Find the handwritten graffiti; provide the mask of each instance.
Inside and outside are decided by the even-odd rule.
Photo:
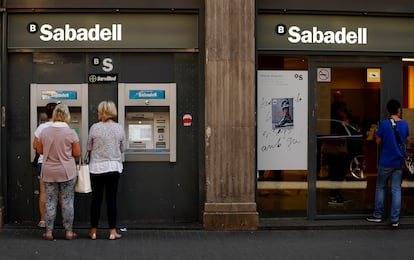
[[[308,138],[307,134],[308,120],[308,97],[307,93],[308,85],[308,75],[307,71],[272,71],[264,70],[258,72],[257,125],[257,137],[258,169],[307,169],[307,146]],[[290,159],[293,155],[299,159],[292,161]]]

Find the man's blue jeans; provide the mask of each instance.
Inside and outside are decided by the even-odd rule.
[[[388,180],[391,179],[391,195],[392,193],[391,202],[391,210],[390,215],[392,223],[393,222],[399,221],[399,218],[401,206],[401,192],[402,176],[402,172],[401,168],[392,168],[384,167],[380,166],[378,170],[378,174],[376,186],[375,201],[375,208],[373,216],[379,218],[383,218],[384,204],[384,200],[386,192],[388,185]]]

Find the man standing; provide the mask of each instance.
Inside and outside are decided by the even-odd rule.
[[[344,181],[347,171],[349,168],[348,149],[346,140],[337,139],[330,145],[335,148],[330,150],[334,151],[333,153],[325,152],[325,158],[328,163],[329,171],[328,178],[332,181]],[[347,134],[341,122],[343,122],[348,125],[351,117],[346,105],[342,91],[338,90],[334,94],[334,100],[331,105],[331,118],[334,119],[331,123],[331,135],[345,135]],[[328,203],[330,205],[342,205],[345,201],[343,197],[340,189],[330,189],[330,197]]]
[[[372,216],[367,218],[367,221],[372,222],[379,223],[383,221],[384,201],[388,180],[391,179],[391,210],[390,215],[392,227],[397,228],[399,225],[399,220],[401,204],[402,166],[404,162],[404,155],[406,151],[405,141],[409,135],[409,128],[408,123],[400,118],[401,106],[399,102],[395,100],[390,100],[387,104],[387,110],[391,117],[382,121],[381,121],[376,133],[376,143],[382,146],[380,157],[376,187],[374,211]],[[396,141],[398,137],[401,141]],[[394,132],[394,126],[397,133]],[[401,143],[401,147],[400,149],[399,143]],[[403,149],[404,153],[400,150]]]
[[[342,91],[338,90],[334,92],[334,100],[332,104],[331,105],[331,118],[337,120],[342,121],[348,123],[350,123],[351,118],[351,114],[348,110],[346,104],[344,100],[344,95]]]

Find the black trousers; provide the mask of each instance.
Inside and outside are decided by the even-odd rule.
[[[116,228],[117,214],[117,192],[120,173],[116,172],[108,172],[110,173],[96,174],[90,174],[91,178],[92,193],[91,212],[91,228],[98,228],[101,207],[104,194],[105,193],[107,211],[108,225],[110,229]]]
[[[328,176],[330,180],[335,181],[341,181],[345,180],[346,174],[349,169],[348,170],[349,164],[347,154],[343,153],[337,153],[339,154],[331,155],[327,155],[326,157],[328,164],[329,170],[329,174]],[[339,189],[331,189],[330,193],[330,197],[341,197],[341,190]]]

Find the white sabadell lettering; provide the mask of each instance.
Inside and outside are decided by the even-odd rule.
[[[52,41],[116,41],[122,41],[122,24],[114,24],[110,27],[102,27],[98,24],[96,24],[91,28],[74,28],[69,25],[71,24],[65,24],[63,28],[56,27],[56,28],[49,24],[45,24],[40,27],[41,36],[40,34],[40,39],[45,42]]]
[[[103,82],[108,81],[116,81],[116,76],[111,76],[107,75],[109,76],[99,76],[97,77],[97,81],[100,82],[105,81]]]
[[[139,95],[139,97],[157,97],[157,93],[146,93],[140,92]]]
[[[54,98],[68,98],[69,96],[69,94],[67,93],[53,93],[50,95]]]
[[[323,31],[318,29],[318,27],[312,27],[312,30],[304,30],[302,31],[300,27],[296,26],[291,26],[288,31],[289,33],[288,41],[292,43],[298,43],[313,44],[317,43],[334,44],[354,44],[363,45],[367,44],[367,28],[363,27],[359,27],[356,31],[349,30],[345,27],[341,27],[341,29],[337,31],[329,31],[331,30]]]
[[[121,24],[113,24],[112,27],[113,34],[112,35],[112,40],[115,41],[121,41],[122,39],[122,28]]]

